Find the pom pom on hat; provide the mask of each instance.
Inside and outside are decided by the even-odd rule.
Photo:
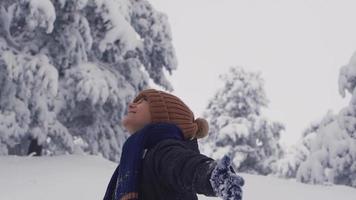
[[[197,124],[198,128],[196,134],[196,138],[202,138],[208,135],[209,126],[207,120],[206,120],[203,118],[198,118],[193,121]]]

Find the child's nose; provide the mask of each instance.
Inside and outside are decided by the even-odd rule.
[[[129,105],[130,108],[133,108],[135,104],[136,103],[130,102]]]

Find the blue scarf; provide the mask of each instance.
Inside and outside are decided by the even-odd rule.
[[[184,140],[183,134],[180,128],[173,123],[163,122],[159,122],[157,123],[152,123],[148,124],[128,137],[123,146],[120,161],[120,163],[115,170],[108,185],[104,198],[104,200],[120,200],[123,196],[127,197],[131,196],[136,198],[131,199],[140,199],[139,192],[139,182],[141,174],[142,162],[145,149],[147,150],[151,148],[160,141],[164,139],[173,139]]]

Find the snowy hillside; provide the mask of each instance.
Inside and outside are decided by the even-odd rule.
[[[40,200],[44,199],[59,200],[83,199],[88,200],[95,200],[102,199],[104,193],[109,179],[117,164],[101,157],[97,156],[65,155],[67,156],[45,157],[28,157],[8,156],[0,157],[0,200]],[[242,174],[246,181],[244,188],[244,200],[257,200],[261,199],[280,200],[310,200],[314,199],[333,200],[337,199],[344,200],[354,200],[356,195],[356,190],[350,187],[340,186],[317,186],[304,184],[292,181],[278,179],[273,177],[267,177],[244,174]],[[210,198],[198,195],[200,200],[210,200],[219,198]]]

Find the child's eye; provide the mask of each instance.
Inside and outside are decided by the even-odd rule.
[[[143,97],[139,99],[137,103],[140,103],[144,100],[148,101],[147,100],[145,97]]]

